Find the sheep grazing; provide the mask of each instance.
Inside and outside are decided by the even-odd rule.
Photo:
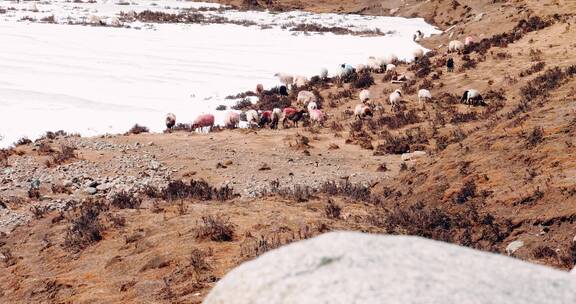
[[[322,68],[320,71],[319,77],[324,80],[328,78],[328,70],[326,68]]]
[[[298,87],[303,87],[307,85],[308,81],[308,79],[304,76],[294,76],[294,84]]]
[[[280,82],[281,83],[287,87],[293,85],[294,81],[294,77],[292,75],[283,73],[276,73],[274,76],[278,78]]]
[[[397,107],[402,98],[402,94],[400,90],[398,89],[392,93],[390,94],[389,99],[390,103],[393,107]]]
[[[282,85],[279,88],[279,94],[282,96],[288,96],[288,91],[286,86]]]
[[[257,111],[255,110],[249,110],[245,112],[246,114],[246,119],[248,126],[249,127],[253,127],[258,126],[259,122],[259,115]]]
[[[308,91],[304,90],[298,93],[297,100],[297,104],[301,106],[303,106],[308,104],[311,102],[315,102],[318,100],[317,99],[313,92]]]
[[[426,89],[420,89],[418,92],[418,99],[421,106],[425,101],[428,101],[432,99],[432,96],[430,91]]]
[[[272,113],[272,111],[263,111],[260,115],[260,120],[258,126],[261,128],[271,123]]]
[[[367,69],[367,66],[363,64],[357,64],[355,68],[356,72],[359,73]]]
[[[282,117],[282,110],[279,108],[274,108],[272,111],[271,117],[270,128],[275,129],[278,127],[278,123]]]
[[[341,64],[339,67],[338,71],[338,75],[340,78],[344,78],[354,73],[355,71],[355,70],[351,65],[345,64]]]
[[[314,110],[318,108],[317,105],[317,103],[313,101],[309,103],[308,102],[307,109],[310,113],[311,110]]]
[[[292,121],[293,125],[296,127],[298,126],[298,122],[303,119],[306,112],[305,110],[301,110],[299,111],[293,108],[285,108],[283,109],[282,122],[284,127],[286,128],[287,122],[288,120]]]
[[[468,89],[470,90],[465,91],[461,99],[461,102],[465,104],[472,105],[472,104],[477,105],[485,105],[483,98],[477,90],[473,89]]]
[[[356,118],[361,120],[362,119],[366,117],[372,117],[373,115],[371,108],[363,104],[358,104],[355,108],[355,109],[354,113]]]
[[[417,60],[423,57],[424,55],[424,51],[421,49],[418,49],[414,50],[412,54],[413,54],[414,59]]]
[[[104,23],[99,16],[94,15],[90,15],[88,21],[89,24],[100,25],[104,25]]]
[[[450,40],[448,47],[448,51],[449,53],[453,52],[457,52],[460,53],[464,48],[464,44],[460,41],[456,40],[452,40],[451,42]]]
[[[368,58],[367,67],[372,71],[377,73],[381,73],[382,71],[382,65],[383,67],[382,61],[372,56]]]
[[[447,67],[447,71],[449,72],[453,72],[454,68],[454,62],[453,58],[449,58],[447,61],[446,65]]]
[[[232,111],[230,111],[226,113],[224,120],[224,126],[231,129],[238,128],[240,120],[240,114],[237,113]]]
[[[389,63],[391,64],[387,64],[386,67],[386,71],[388,72],[392,72],[394,73],[396,69],[396,65]]]
[[[112,17],[109,22],[109,25],[114,27],[118,27],[122,26],[122,24],[120,20],[116,17]]]
[[[264,88],[262,84],[257,84],[256,87],[256,93],[260,95],[264,92]]]
[[[165,122],[167,129],[171,129],[175,126],[176,122],[176,118],[175,114],[171,113],[168,113],[166,116]]]
[[[215,119],[214,115],[210,114],[200,114],[194,121],[192,125],[192,129],[198,129],[198,128],[202,129],[206,127],[208,127],[210,132],[211,131],[214,124]]]
[[[359,98],[361,103],[365,103],[370,100],[371,97],[370,92],[369,90],[365,89],[359,93]]]
[[[469,36],[465,38],[465,40],[464,44],[467,46],[475,42],[475,41],[474,37],[470,36]]]
[[[313,109],[309,111],[310,121],[314,124],[318,124],[322,126],[325,120],[325,116],[323,112],[321,110],[315,109]]]

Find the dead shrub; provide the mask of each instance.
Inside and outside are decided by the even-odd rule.
[[[27,145],[31,144],[32,142],[31,140],[25,137],[22,137],[14,143],[15,148],[16,147],[20,146]]]
[[[55,165],[60,165],[70,160],[78,158],[75,152],[77,148],[69,146],[63,144],[60,148],[60,151],[56,151],[52,155],[50,159],[46,161],[46,163],[47,167],[51,167]]]
[[[454,199],[455,203],[462,204],[466,202],[471,198],[473,198],[476,194],[476,185],[474,181],[472,180],[468,180],[470,181],[467,181],[456,195]]]
[[[117,193],[116,193],[112,196],[110,204],[115,207],[121,209],[138,209],[142,203],[142,199],[141,199],[137,197],[132,193],[126,191],[122,191]]]
[[[535,127],[534,127],[530,133],[526,138],[526,147],[531,148],[535,147],[544,141],[544,129],[541,127],[537,126]]]
[[[542,61],[541,61],[534,64],[530,67],[527,69],[520,72],[519,77],[524,77],[529,76],[535,73],[537,73],[543,70],[546,64]]]
[[[326,216],[330,219],[339,219],[340,217],[341,211],[341,207],[336,204],[331,200],[329,199],[324,209]]]
[[[390,115],[383,115],[375,120],[378,127],[379,126],[386,126],[391,129],[396,129],[412,124],[420,123],[421,120],[416,111],[412,109],[408,111],[401,111],[394,113]]]
[[[468,113],[453,112],[450,121],[453,124],[464,123],[476,120],[478,119],[478,116],[476,112],[466,112]]]
[[[149,129],[147,127],[139,125],[140,124],[136,124],[128,130],[125,134],[126,135],[135,134],[148,133],[149,131]]]
[[[360,89],[367,88],[374,84],[374,79],[372,76],[369,72],[363,72],[359,74],[357,78],[352,81],[351,85],[355,88]]]
[[[147,189],[146,193],[149,197],[156,198],[162,198],[170,201],[186,199],[192,198],[204,201],[212,200],[213,199],[221,201],[225,201],[236,197],[232,189],[227,185],[219,188],[210,186],[206,181],[202,180],[198,181],[192,179],[188,185],[179,179],[175,181],[170,181],[166,187],[160,191],[153,189]]]
[[[234,237],[235,226],[231,223],[229,218],[221,215],[204,215],[201,220],[194,229],[195,233],[194,235],[196,239],[201,240],[209,240],[219,242],[225,242],[232,241]]]
[[[103,203],[92,201],[88,201],[80,206],[79,216],[72,221],[71,225],[67,230],[64,239],[63,246],[69,250],[76,252],[81,251],[91,245],[101,240],[105,229],[99,218],[100,212],[107,210],[107,208]]]
[[[555,251],[549,247],[544,245],[539,245],[533,249],[533,256],[538,259],[550,258],[554,258],[558,256],[557,255],[556,251]]]

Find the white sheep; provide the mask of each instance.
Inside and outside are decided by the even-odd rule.
[[[449,42],[448,48],[448,52],[461,52],[464,48],[464,44],[460,41],[456,40],[453,40]]]
[[[259,121],[259,115],[257,111],[255,110],[249,110],[247,111],[246,112],[246,119],[248,126],[249,127],[253,127],[258,125]]]
[[[297,100],[297,104],[302,105],[306,105],[310,103],[311,102],[316,102],[317,100],[316,96],[312,92],[304,90],[298,93]]]
[[[316,102],[312,101],[310,102],[309,102],[307,106],[307,110],[310,112],[312,110],[316,110],[318,107]]]
[[[271,118],[271,122],[270,126],[273,130],[274,129],[278,127],[278,123],[281,119],[283,114],[281,109],[279,108],[274,108],[272,111]]]
[[[403,153],[401,156],[402,161],[406,161],[413,160],[424,157],[428,154],[424,151],[415,151],[411,153]]]
[[[320,75],[319,75],[321,79],[324,79],[328,78],[328,70],[326,68],[322,68],[320,71]]]
[[[418,92],[418,98],[419,102],[421,105],[426,101],[427,101],[431,100],[432,96],[430,91],[426,89],[420,89]]]
[[[358,104],[355,108],[354,113],[356,118],[358,119],[362,119],[368,116],[372,117],[373,114],[372,111],[369,106],[367,106],[363,104]]]
[[[304,76],[294,76],[294,84],[299,87],[307,86],[305,85],[308,83],[308,79]]]
[[[461,99],[461,102],[466,104],[471,105],[471,102],[475,102],[481,104],[485,103],[484,102],[483,98],[480,94],[478,90],[472,89],[468,89],[470,90],[465,91]]]
[[[367,66],[363,64],[357,64],[355,68],[356,72],[359,73],[363,71],[367,68]]]
[[[379,60],[372,56],[370,58],[369,56],[367,63],[367,67],[374,72],[380,73],[382,70],[382,65],[381,65]]]
[[[341,64],[338,69],[338,76],[341,78],[345,77],[355,72],[354,68],[350,65],[346,64]]]
[[[281,83],[286,86],[291,86],[294,82],[294,78],[292,75],[284,73],[276,73],[274,76],[278,78]]]
[[[396,65],[389,63],[391,64],[387,64],[386,67],[386,71],[395,72],[396,68]]]
[[[390,94],[389,98],[390,104],[394,107],[398,106],[402,98],[402,94],[400,90],[398,89],[397,89],[392,93]]]
[[[324,113],[320,110],[316,109],[311,109],[313,110],[309,110],[309,115],[311,123],[316,124],[318,124],[322,126],[326,118]]]
[[[110,27],[111,26],[118,27],[122,26],[122,24],[120,20],[116,17],[112,17],[109,22]]]
[[[424,51],[421,49],[417,49],[412,52],[414,53],[412,53],[415,60],[422,58],[424,55]]]
[[[359,94],[359,98],[361,103],[366,103],[369,99],[370,101],[371,96],[370,91],[366,89],[363,89]]]
[[[103,25],[103,23],[100,17],[95,15],[90,15],[88,21],[88,23],[93,24]]]

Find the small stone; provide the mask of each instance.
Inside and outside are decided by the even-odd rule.
[[[516,240],[507,245],[506,249],[505,249],[507,254],[510,255],[514,254],[517,250],[524,246],[524,242],[520,240]]]
[[[92,195],[96,194],[98,190],[94,187],[88,187],[87,189],[86,187],[86,192],[91,195]]]

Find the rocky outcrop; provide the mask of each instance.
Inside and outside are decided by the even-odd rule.
[[[576,303],[576,278],[568,273],[538,265],[528,263],[508,257],[417,237],[405,236],[385,236],[346,232],[324,234],[312,239],[295,243],[269,252],[252,261],[242,264],[224,277],[205,299],[204,304],[234,303],[238,304],[249,303],[399,303],[524,303]]]

